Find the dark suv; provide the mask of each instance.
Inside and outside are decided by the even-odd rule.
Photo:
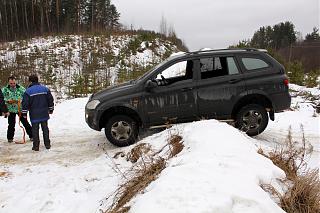
[[[139,78],[123,84],[108,88],[92,95],[87,103],[85,115],[86,121],[91,128],[99,131],[104,128],[107,139],[116,146],[125,146],[135,143],[139,129],[144,128],[164,127],[169,124],[185,122],[211,118],[233,122],[236,127],[252,136],[259,134],[266,128],[269,118],[274,121],[274,113],[290,108],[291,98],[288,91],[288,80],[283,66],[268,54],[265,50],[251,49],[226,49],[220,50],[200,51],[180,54],[170,57]]]

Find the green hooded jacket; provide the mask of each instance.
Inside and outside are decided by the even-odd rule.
[[[8,86],[2,88],[2,91],[4,98],[6,104],[9,112],[14,113],[18,113],[18,104],[19,100],[21,104],[22,100],[22,97],[26,89],[24,87],[17,84],[16,83],[16,88],[14,89],[11,88],[10,85],[6,85]],[[20,107],[20,112],[21,110],[21,105]]]

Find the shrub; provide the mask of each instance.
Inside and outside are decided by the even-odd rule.
[[[302,138],[301,143],[293,142],[290,128],[285,145],[272,151],[267,154],[264,153],[262,149],[259,149],[258,153],[272,160],[272,162],[283,170],[286,175],[286,179],[282,181],[286,188],[287,189],[285,193],[281,193],[275,189],[272,185],[266,184],[261,186],[264,190],[272,194],[279,200],[281,208],[288,213],[320,213],[320,188],[319,171],[318,169],[312,170],[307,169],[305,161],[306,156],[312,152],[312,146],[308,147],[305,140],[303,126],[301,126],[302,134]]]
[[[301,62],[299,61],[295,61],[290,63],[287,65],[287,74],[289,78],[290,82],[295,84],[302,85],[304,84],[304,70]]]
[[[129,211],[130,207],[128,204],[136,195],[144,191],[147,186],[158,178],[162,171],[166,168],[168,160],[174,157],[182,151],[184,147],[183,142],[183,138],[177,134],[172,134],[169,130],[169,136],[165,145],[156,152],[152,152],[150,144],[141,143],[135,146],[127,155],[127,159],[131,161],[134,164],[131,168],[126,174],[122,174],[125,180],[125,182],[119,186],[117,190],[111,195],[106,199],[111,201],[111,205],[110,204],[106,211],[100,211],[107,213],[125,213]],[[114,171],[121,171],[115,164]],[[120,152],[115,155],[121,154]],[[164,154],[164,156],[160,155]]]
[[[308,87],[315,87],[319,86],[318,78],[320,77],[320,69],[316,70],[313,70],[306,75],[305,81],[305,85]]]

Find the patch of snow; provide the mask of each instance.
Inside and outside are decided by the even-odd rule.
[[[211,48],[202,48],[198,51],[210,51],[214,49]]]
[[[179,52],[173,53],[170,55],[170,57],[177,56],[185,55],[187,53],[180,51]]]
[[[304,132],[307,146],[313,146],[313,151],[309,159],[307,159],[308,167],[313,169],[320,168],[320,118],[318,113],[316,112],[314,104],[307,100],[305,96],[300,96],[299,93],[296,97],[292,97],[291,108],[295,111],[288,111],[280,113],[275,113],[275,121],[270,121],[265,131],[261,134],[255,137],[257,140],[257,144],[268,149],[273,149],[285,143],[285,141],[288,135],[289,128],[291,128],[292,137],[294,141],[301,145],[303,136],[301,127],[303,127]],[[316,88],[308,88],[292,84],[290,84],[290,90],[298,91],[302,94],[308,92],[316,96],[320,94],[320,90]],[[316,99],[315,101],[320,101]]]
[[[124,158],[115,159],[111,157],[119,151],[128,152],[134,146],[123,148],[118,148],[111,145],[106,141],[104,134],[90,129],[84,121],[84,108],[87,98],[80,98],[62,102],[57,105],[49,124],[52,143],[52,150],[46,151],[41,141],[40,152],[31,151],[32,144],[28,141],[25,145],[10,144],[5,141],[6,128],[0,128],[1,139],[0,146],[0,170],[9,174],[0,178],[0,193],[6,196],[0,196],[0,212],[9,212],[14,213],[22,210],[30,212],[93,212],[98,210],[100,201],[112,194],[122,181],[121,175],[113,170],[116,164],[124,173],[131,165]],[[145,193],[137,196],[132,202],[131,212],[145,212],[149,210],[153,212],[201,212],[205,211],[234,212],[283,212],[260,187],[261,183],[275,183],[275,179],[283,177],[283,172],[272,164],[269,160],[256,153],[256,149],[251,138],[228,125],[214,120],[177,125],[173,128],[144,139],[140,143],[150,143],[155,149],[164,145],[170,131],[178,131],[184,139],[185,148],[177,157],[172,159],[159,178],[146,189]],[[21,139],[22,131],[17,127],[15,140]],[[0,126],[6,126],[7,119],[0,118]]]
[[[295,84],[289,84],[290,89],[295,91],[306,92],[310,93],[312,95],[316,96],[320,96],[320,87],[308,88],[304,86],[300,86]]]
[[[272,184],[277,188],[281,188],[276,180],[284,177],[284,173],[268,159],[258,154],[257,150],[260,146],[269,148],[281,144],[287,136],[289,126],[291,126],[293,139],[299,141],[302,137],[300,127],[303,123],[306,141],[314,147],[314,153],[309,161],[310,168],[319,168],[319,127],[320,121],[311,110],[300,108],[295,111],[289,111],[277,114],[275,122],[270,121],[266,131],[252,139],[229,125],[213,120],[202,121],[176,125],[169,129],[146,138],[138,143],[150,143],[153,150],[158,150],[163,147],[170,134],[177,133],[183,137],[185,147],[182,152],[168,162],[167,168],[163,170],[158,179],[151,183],[144,192],[138,195],[128,204],[132,206],[129,212],[220,212],[235,213],[284,212],[270,197],[268,193],[262,190],[260,184]],[[113,158],[116,152],[128,153],[133,146],[122,148],[112,146],[105,138],[104,134],[90,129],[84,121],[84,106],[89,98],[79,98],[58,103],[49,123],[52,145],[52,150],[46,151],[42,141],[39,152],[31,151],[32,143],[28,142],[23,145],[6,143],[6,133],[7,119],[0,117],[0,136],[0,172],[6,172],[6,175],[0,177],[0,212],[7,212],[14,213],[23,211],[34,212],[97,212],[105,207],[103,201],[115,191],[123,182],[122,176],[115,169],[115,164],[123,173],[133,165],[123,158]],[[15,140],[21,140],[22,132],[17,125]]]
[[[147,142],[152,141],[152,144],[159,144],[166,140],[167,134],[177,133],[183,137],[185,147],[181,153],[170,161],[168,167],[163,170],[159,178],[149,185],[145,191],[134,199],[131,203],[131,208],[129,212],[139,213],[140,212],[170,212],[174,213],[181,212],[256,212],[254,213],[263,212],[267,213],[272,212],[284,212],[269,196],[266,192],[261,189],[260,184],[265,183],[275,183],[275,179],[284,177],[283,171],[273,165],[271,161],[258,154],[256,148],[249,137],[228,125],[214,120],[210,120],[178,125],[171,129],[145,139],[141,142]]]

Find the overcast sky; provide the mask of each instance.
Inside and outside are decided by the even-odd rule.
[[[216,48],[225,48],[233,44],[237,44],[239,40],[251,38],[254,32],[262,26],[271,25],[286,21],[291,21],[296,27],[295,31],[300,31],[304,36],[308,33],[312,32],[313,26],[319,28],[320,16],[320,9],[319,0],[197,0],[117,0],[111,0],[121,14],[120,22],[128,26],[132,25],[137,29],[141,28],[152,30],[159,31],[161,17],[164,16],[168,24],[173,26],[177,34],[186,44],[190,50],[198,50],[205,47]]]

